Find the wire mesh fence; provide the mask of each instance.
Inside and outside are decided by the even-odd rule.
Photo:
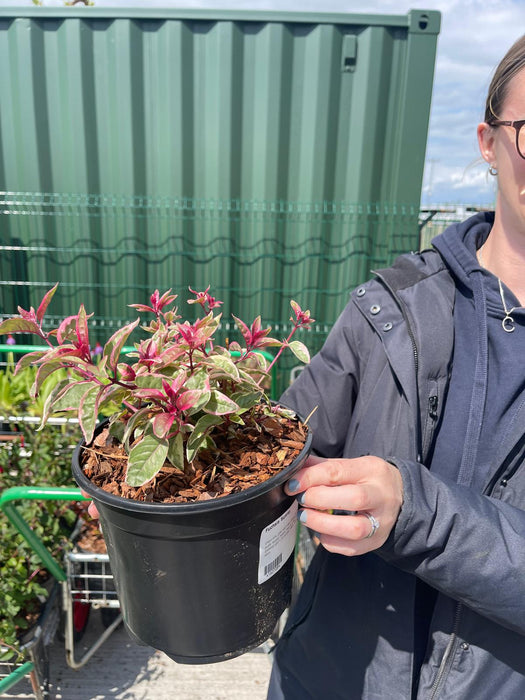
[[[318,350],[344,305],[352,288],[368,277],[371,269],[386,265],[395,255],[418,247],[418,211],[414,206],[382,203],[259,201],[20,192],[1,192],[0,197],[0,315],[12,315],[20,304],[24,309],[37,304],[45,291],[59,281],[60,285],[49,312],[48,325],[77,311],[81,303],[92,313],[92,341],[103,341],[118,327],[137,318],[129,303],[145,303],[155,288],[163,291],[169,288],[179,295],[179,312],[191,320],[195,307],[184,308],[189,288],[200,290],[210,286],[212,295],[224,302],[223,336],[230,336],[235,330],[230,313],[250,322],[260,313],[264,323],[272,325],[278,335],[286,336],[290,314],[289,299],[295,299],[304,308],[309,308],[317,323],[305,341],[312,351]],[[280,387],[285,387],[294,362],[281,364]]]

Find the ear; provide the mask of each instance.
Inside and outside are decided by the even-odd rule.
[[[484,122],[478,125],[477,130],[478,143],[481,155],[483,158],[489,165],[496,166],[495,143],[495,129],[488,124]]]

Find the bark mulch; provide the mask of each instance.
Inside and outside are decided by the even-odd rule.
[[[202,451],[183,472],[166,462],[154,479],[139,487],[131,487],[125,483],[127,457],[123,445],[114,439],[106,427],[96,436],[91,446],[83,448],[82,459],[84,473],[96,485],[110,493],[140,501],[170,503],[187,503],[212,499],[239,492],[267,480],[292,463],[303,448],[309,429],[298,420],[275,415],[268,416],[257,412],[252,423],[244,426],[236,426],[234,435],[226,432],[215,439],[217,449]]]

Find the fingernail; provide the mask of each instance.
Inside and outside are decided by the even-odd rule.
[[[296,479],[291,479],[288,483],[288,489],[293,492],[298,491],[300,486],[299,481]]]
[[[304,505],[305,493],[306,492],[302,492],[297,496],[297,500],[300,505]]]
[[[299,513],[299,514],[298,518],[301,523],[306,523],[307,519],[307,511],[305,510],[301,510]]]

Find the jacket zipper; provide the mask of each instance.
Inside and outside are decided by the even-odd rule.
[[[422,461],[425,462],[428,457],[429,450],[434,434],[438,416],[438,411],[439,399],[437,394],[433,394],[429,396],[427,404],[427,414],[422,436]]]
[[[459,624],[462,610],[462,604],[458,603],[456,608],[452,632],[435,679],[431,689],[429,700],[433,700],[436,698],[442,682],[452,663],[457,649]],[[419,364],[418,349],[415,337],[410,324],[409,319],[402,302],[394,291],[382,276],[378,275],[396,300],[406,323],[408,334],[412,345],[415,367],[416,393],[419,402]],[[430,396],[428,406],[428,412],[431,417],[437,416],[437,408],[438,396]],[[421,411],[419,407],[416,413],[418,422],[417,431],[419,437],[418,444],[423,449],[423,441]],[[422,460],[422,454],[418,454],[418,459]]]
[[[462,609],[462,604],[458,602],[455,613],[453,628],[439,668],[430,692],[429,700],[434,700],[437,696],[443,681],[451,666],[457,649],[458,641],[458,633],[460,620]]]

